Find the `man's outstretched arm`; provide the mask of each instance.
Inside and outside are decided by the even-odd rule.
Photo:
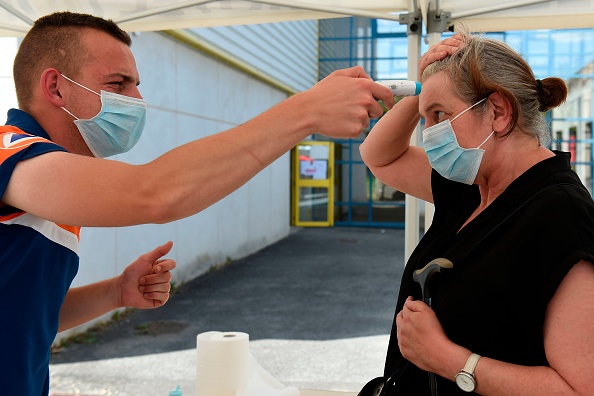
[[[147,223],[165,223],[195,214],[226,196],[241,186],[256,174],[308,136],[317,132],[331,137],[354,138],[369,125],[369,119],[383,115],[383,109],[377,100],[382,100],[391,107],[394,99],[390,90],[372,81],[359,66],[333,73],[308,90],[287,99],[242,125],[220,133],[179,146],[151,162],[143,165],[131,165],[116,161],[97,159],[61,152],[53,152],[21,162],[16,167],[2,200],[6,204],[22,209],[39,217],[59,223],[83,226],[122,226]]]

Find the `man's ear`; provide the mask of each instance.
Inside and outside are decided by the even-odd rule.
[[[53,68],[48,68],[42,72],[40,80],[40,84],[42,92],[43,97],[55,106],[62,107],[64,106],[64,101],[60,92],[60,85],[63,80],[60,75],[59,71]]]
[[[496,92],[490,95],[488,101],[490,106],[490,110],[493,115],[493,124],[492,129],[497,132],[507,132],[512,118],[513,111],[512,106],[508,99],[500,93]]]

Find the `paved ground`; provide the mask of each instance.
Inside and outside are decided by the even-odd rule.
[[[165,396],[180,383],[185,395],[194,395],[196,335],[206,331],[238,331],[250,334],[250,350],[260,365],[284,384],[304,389],[320,389],[358,391],[367,380],[381,374],[397,294],[403,267],[403,231],[340,227],[295,229],[287,238],[246,258],[232,262],[221,269],[207,273],[179,287],[166,306],[156,310],[134,311],[99,332],[96,343],[76,344],[51,357],[51,396],[73,395]]]

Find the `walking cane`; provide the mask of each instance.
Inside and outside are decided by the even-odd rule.
[[[423,301],[430,307],[432,307],[432,290],[433,278],[444,269],[453,268],[453,263],[445,258],[438,258],[433,260],[420,270],[416,270],[413,275],[413,280],[420,284],[422,292]],[[429,382],[432,396],[437,396],[437,385],[435,373],[431,372],[428,372],[429,376]]]

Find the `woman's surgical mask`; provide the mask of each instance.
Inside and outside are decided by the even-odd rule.
[[[489,139],[493,135],[494,131],[476,148],[465,149],[460,146],[457,140],[451,123],[475,106],[486,100],[486,97],[463,111],[451,120],[445,120],[435,125],[425,129],[422,133],[423,145],[428,156],[431,167],[444,177],[450,180],[470,185],[474,183],[479,169],[484,152],[480,147],[484,145]]]
[[[142,133],[146,117],[146,104],[144,100],[101,90],[100,94],[62,75],[67,80],[101,97],[101,109],[97,115],[90,119],[80,119],[63,107],[61,108],[75,118],[75,123],[88,147],[95,157],[103,158],[127,152],[136,145]]]

